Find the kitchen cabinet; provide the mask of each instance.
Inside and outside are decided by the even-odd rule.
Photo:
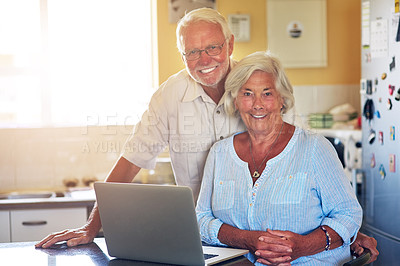
[[[40,240],[49,234],[55,232],[70,228],[74,228],[79,227],[85,224],[87,219],[87,207],[76,207],[72,208],[58,208],[42,209],[20,210],[1,211],[4,212],[9,212],[10,222],[8,228],[11,228],[10,233],[10,242],[36,241]],[[0,227],[4,229],[8,227]]]
[[[4,243],[9,242],[11,241],[10,234],[10,222],[9,211],[0,211],[0,243]]]

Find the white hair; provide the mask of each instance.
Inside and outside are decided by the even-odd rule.
[[[289,81],[278,58],[274,57],[269,51],[266,52],[256,52],[245,57],[235,65],[228,75],[225,83],[224,106],[226,112],[232,115],[236,113],[234,102],[238,94],[238,92],[247,81],[253,73],[253,72],[259,70],[271,74],[275,81],[275,85],[276,89],[280,94],[283,100],[283,106],[280,114],[284,114],[294,106],[293,88]]]
[[[190,24],[201,21],[212,23],[220,25],[222,31],[226,39],[232,37],[232,33],[225,18],[217,11],[213,9],[209,8],[200,8],[191,11],[184,16],[178,23],[176,31],[177,45],[179,52],[184,53],[184,49],[183,36],[185,34],[185,30]]]

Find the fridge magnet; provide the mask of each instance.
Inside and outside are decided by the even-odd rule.
[[[384,73],[381,75],[381,79],[384,80],[386,79],[387,75],[388,74]]]
[[[394,141],[395,139],[395,128],[396,127],[392,126],[390,128],[390,140]]]
[[[384,179],[386,177],[386,173],[383,165],[382,163],[379,168],[379,174],[380,174],[382,179]]]
[[[361,94],[366,94],[367,92],[367,80],[365,79],[361,79],[360,82],[360,88],[361,88],[360,90]]]
[[[375,157],[374,153],[372,153],[370,163],[371,168],[374,168],[376,165]]]
[[[379,111],[378,109],[375,113],[375,115],[378,119],[382,117],[381,116]]]
[[[369,100],[366,100],[363,111],[363,114],[368,121],[369,119],[369,121],[373,119],[374,112],[375,112],[373,100],[371,99],[367,99]]]
[[[396,101],[400,101],[400,88],[399,88],[396,93],[395,95],[395,99]]]
[[[391,99],[388,99],[387,104],[387,109],[390,110],[392,109],[392,103]]]
[[[392,57],[392,61],[389,66],[390,71],[392,71],[395,67],[395,57]]]
[[[383,131],[379,131],[379,142],[382,146],[383,144]]]
[[[392,96],[394,92],[395,88],[395,86],[393,85],[389,85],[388,89],[389,87],[389,95],[391,95]]]
[[[391,172],[395,172],[395,154],[389,154],[389,171]]]
[[[375,140],[376,136],[376,134],[374,130],[372,128],[368,137],[368,142],[371,144],[373,144]]]
[[[366,83],[366,93],[369,95],[373,94],[372,93],[372,80],[367,80]]]
[[[371,61],[371,53],[366,53],[365,56],[365,61],[366,63],[370,63]]]

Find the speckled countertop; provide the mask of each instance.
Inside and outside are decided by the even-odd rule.
[[[2,265],[45,265],[49,266],[66,265],[79,265],[112,266],[154,266],[167,265],[165,264],[153,263],[149,262],[117,259],[108,255],[107,248],[104,238],[96,238],[93,243],[88,244],[75,247],[68,248],[65,243],[57,244],[51,248],[47,249],[35,248],[33,242],[4,243],[0,243],[0,254]],[[243,256],[218,264],[219,265],[242,266],[251,266],[253,264]]]

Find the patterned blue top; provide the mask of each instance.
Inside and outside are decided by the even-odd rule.
[[[203,241],[215,245],[224,245],[217,239],[218,231],[223,223],[245,230],[287,230],[300,234],[308,234],[321,225],[328,225],[340,235],[344,242],[342,246],[333,250],[324,251],[312,256],[302,257],[292,262],[307,265],[338,265],[351,259],[350,250],[351,238],[356,235],[361,225],[362,217],[362,210],[333,147],[324,137],[302,129],[296,128],[293,136],[283,151],[278,155],[268,161],[263,172],[254,185],[252,179],[247,162],[242,161],[235,152],[233,144],[234,136],[218,142],[211,148],[205,167],[202,185],[196,209],[197,216]],[[254,262],[256,257],[249,253],[248,258]]]

